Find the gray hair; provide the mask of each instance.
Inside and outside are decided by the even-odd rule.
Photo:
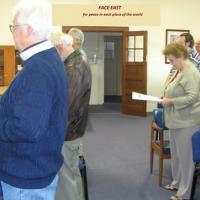
[[[49,34],[51,33],[52,25],[52,7],[50,1],[46,0],[21,0],[15,7],[13,10],[13,17],[16,18],[16,23],[20,24],[29,25],[31,26],[33,30],[33,34],[40,39],[44,39],[48,38]]]
[[[62,45],[64,44],[69,47],[71,47],[73,43],[73,38],[69,35],[62,32],[55,32],[55,34],[54,32],[50,38],[51,41],[54,46]]]
[[[75,43],[76,42],[77,43],[79,47],[83,47],[82,46],[84,42],[84,35],[82,31],[80,29],[76,28],[71,28],[68,33],[70,35],[73,37]]]

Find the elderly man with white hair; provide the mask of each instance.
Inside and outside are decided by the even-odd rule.
[[[59,176],[58,185],[56,193],[56,200],[62,200],[66,199],[73,200],[84,200],[82,179],[79,168],[79,158],[80,138],[84,135],[87,122],[88,112],[88,108],[90,96],[91,86],[91,74],[90,70],[89,65],[82,54],[78,49],[74,50],[73,46],[73,38],[65,33],[55,33],[51,39],[52,42],[58,50],[63,61],[65,66],[65,70],[68,77],[68,113],[67,130],[64,144],[62,149],[62,153],[64,157],[64,164],[59,172]]]
[[[4,200],[54,200],[58,177],[57,174],[63,163],[63,157],[61,153],[61,148],[63,144],[67,117],[67,82],[64,70],[64,66],[56,49],[47,39],[52,27],[52,14],[51,3],[46,0],[20,0],[14,9],[13,14],[13,25],[9,25],[12,33],[16,49],[20,51],[20,57],[22,58],[24,65],[23,69],[19,72],[9,87],[0,100],[0,178],[3,190]]]
[[[73,40],[73,44],[72,45],[74,49],[78,49],[82,48],[82,46],[84,42],[84,35],[82,31],[80,29],[76,28],[71,28],[68,32],[69,35],[72,36]]]
[[[84,41],[84,34],[80,29],[76,28],[71,28],[68,32],[69,35],[73,38],[73,42],[72,46],[75,50],[80,51],[80,52],[82,55],[84,60],[87,60],[87,56],[85,52],[82,48]]]

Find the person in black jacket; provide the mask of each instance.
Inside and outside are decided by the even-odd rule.
[[[82,181],[80,172],[79,167],[79,158],[80,138],[84,135],[87,122],[88,114],[88,108],[90,96],[91,86],[91,74],[89,65],[82,52],[82,50],[78,49],[74,50],[72,46],[73,42],[73,38],[71,36],[64,33],[57,33],[52,36],[51,40],[57,49],[64,63],[66,72],[68,77],[68,113],[67,130],[65,140],[62,151],[64,158],[64,164],[61,169],[59,173],[59,178],[57,190],[56,195],[56,200],[61,200],[65,199],[74,200],[84,200]]]

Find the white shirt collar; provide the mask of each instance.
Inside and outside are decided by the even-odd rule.
[[[24,51],[20,53],[20,56],[22,59],[24,61],[28,59],[37,53],[38,53],[51,48],[54,47],[51,43],[50,41],[45,41],[43,42],[42,42],[33,46],[34,47],[31,47]]]

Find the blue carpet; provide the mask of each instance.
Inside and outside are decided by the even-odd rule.
[[[89,200],[157,200],[168,199],[175,192],[170,192],[163,189],[158,185],[158,160],[156,155],[155,157],[153,174],[149,174],[149,149],[151,116],[145,117],[146,118],[133,116],[123,115],[119,113],[102,114],[92,113],[89,117],[88,125],[86,134],[83,139],[83,144],[87,166],[88,180]],[[171,182],[170,160],[164,160],[164,171],[163,184]],[[196,199],[200,199],[200,190],[198,184]]]

